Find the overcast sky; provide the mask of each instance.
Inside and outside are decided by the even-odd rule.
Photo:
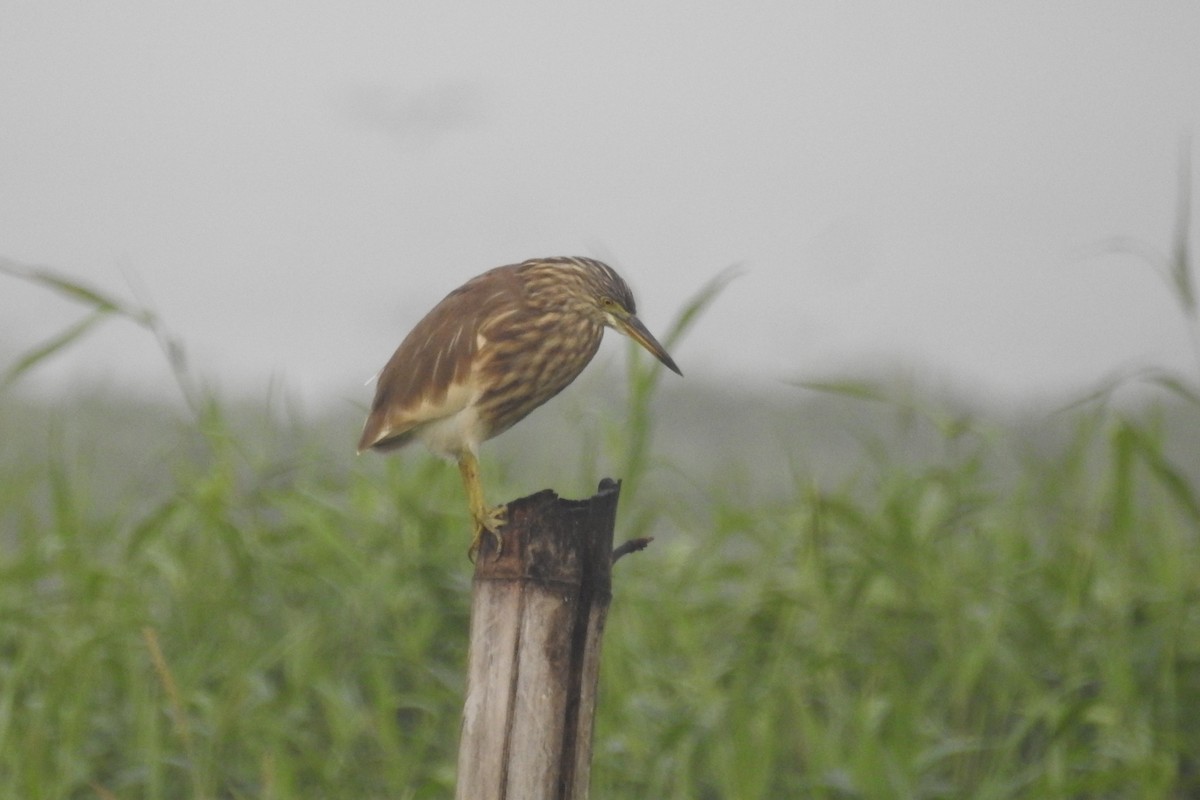
[[[465,279],[489,267],[542,255],[590,254],[616,265],[636,291],[643,320],[658,333],[705,280],[734,263],[743,271],[674,356],[687,376],[769,382],[826,376],[871,364],[907,365],[1000,396],[1022,397],[1085,387],[1116,368],[1152,363],[1195,371],[1185,330],[1162,282],[1134,258],[1103,255],[1096,246],[1117,235],[1167,247],[1172,230],[1181,139],[1200,128],[1200,3],[607,2],[603,3],[69,3],[0,1],[0,257],[54,267],[103,289],[147,302],[182,337],[203,375],[226,389],[261,393],[270,379],[314,401],[369,400],[363,380],[377,371],[418,317]],[[50,388],[65,376],[102,377],[118,385],[169,389],[169,375],[150,338],[116,322],[37,378]],[[0,365],[79,315],[79,308],[0,275]],[[619,361],[624,349],[609,341],[601,357]]]

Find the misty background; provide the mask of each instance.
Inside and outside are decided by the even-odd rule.
[[[357,423],[373,389],[364,387],[416,320],[459,283],[492,266],[544,255],[587,254],[616,265],[635,290],[643,320],[658,334],[703,283],[733,264],[740,272],[673,355],[690,380],[745,390],[878,369],[905,370],[999,402],[1070,396],[1117,370],[1153,365],[1195,373],[1195,355],[1171,294],[1146,263],[1108,246],[1118,236],[1167,250],[1175,223],[1181,152],[1200,121],[1200,6],[1194,3],[982,4],[767,3],[445,4],[224,3],[210,4],[3,2],[0,10],[0,257],[46,266],[153,309],[184,343],[198,373],[222,390],[253,396],[278,387],[310,406],[340,408]],[[83,382],[165,397],[174,392],[170,371],[151,336],[115,320],[22,381],[24,391],[52,394]],[[0,358],[4,364],[79,318],[81,309],[37,287],[0,275]],[[619,367],[625,350],[609,341],[599,359]]]

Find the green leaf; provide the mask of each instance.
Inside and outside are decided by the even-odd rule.
[[[1160,484],[1182,509],[1195,521],[1200,521],[1200,505],[1192,489],[1191,481],[1167,459],[1158,440],[1139,426],[1126,424],[1123,432],[1127,436],[1130,447],[1137,452],[1142,461],[1158,480]]]
[[[700,316],[715,300],[732,280],[742,274],[738,265],[731,265],[717,274],[697,291],[678,314],[664,338],[665,346],[669,349],[679,342]]]
[[[1181,378],[1169,373],[1163,373],[1149,378],[1150,382],[1170,392],[1179,398],[1200,408],[1200,395],[1195,387],[1184,382]]]
[[[1197,312],[1196,298],[1191,271],[1191,259],[1189,238],[1191,219],[1191,184],[1190,147],[1185,145],[1181,152],[1180,176],[1176,222],[1168,268],[1171,283],[1178,301],[1188,317],[1194,319]]]
[[[57,352],[80,338],[111,312],[105,309],[97,309],[56,336],[28,351],[17,360],[15,364],[6,371],[0,381],[0,390],[6,389],[20,378],[25,373]]]
[[[6,259],[0,258],[0,272],[52,290],[70,299],[91,307],[96,311],[106,313],[115,313],[129,318],[142,325],[149,325],[152,316],[145,310],[131,307],[109,295],[46,267],[28,266]]]
[[[813,391],[836,395],[864,401],[895,403],[895,402],[884,389],[874,382],[864,380],[846,379],[845,380],[807,381],[789,381],[790,385]]]

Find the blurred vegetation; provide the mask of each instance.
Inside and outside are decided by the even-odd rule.
[[[594,796],[642,798],[1184,798],[1200,796],[1200,407],[1194,377],[1153,374],[1138,402],[1116,402],[1117,380],[1068,409],[1003,413],[905,386],[841,379],[756,398],[698,384],[660,387],[649,362],[632,352],[627,379],[591,373],[587,390],[571,392],[488,448],[489,492],[493,501],[553,485],[567,494],[589,493],[606,471],[626,479],[617,538],[653,533],[653,547],[618,564],[605,646],[593,779]],[[68,330],[10,368],[0,412],[0,796],[40,798],[442,798],[453,791],[469,600],[466,514],[454,468],[417,451],[386,459],[351,456],[359,417],[300,418],[284,410],[219,400],[188,375],[181,348],[153,316],[51,274],[92,315],[126,317],[156,334],[188,402],[183,410],[102,392],[58,405],[17,394],[20,375],[80,335]],[[700,292],[664,340],[676,342],[728,279],[724,274]],[[629,392],[623,401],[599,390],[612,383]],[[1190,291],[1191,272],[1168,274]],[[1189,270],[1185,225],[1179,256]],[[579,442],[577,464],[562,445]]]

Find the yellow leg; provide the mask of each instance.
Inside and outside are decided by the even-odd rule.
[[[473,527],[473,537],[468,554],[473,561],[479,549],[485,531],[494,537],[497,545],[497,556],[501,552],[503,543],[499,530],[506,521],[507,506],[487,507],[480,476],[478,459],[473,453],[469,451],[462,454],[458,459],[458,464],[466,491]]]

